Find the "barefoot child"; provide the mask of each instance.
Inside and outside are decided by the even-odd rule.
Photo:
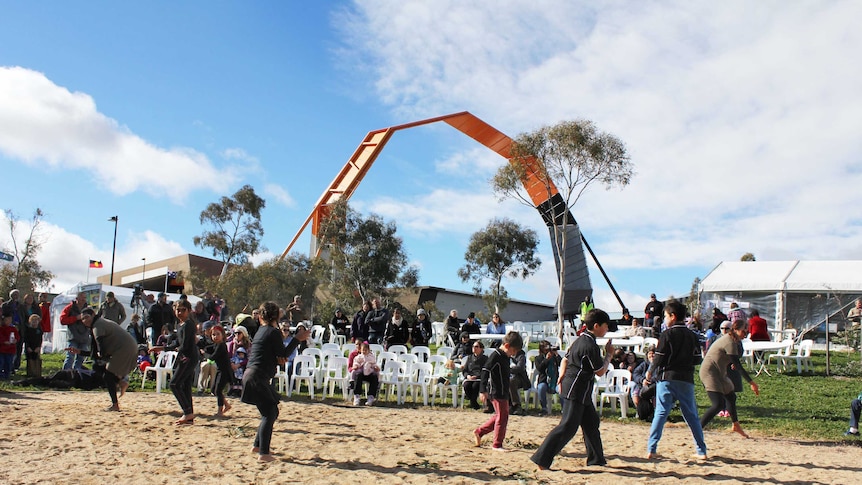
[[[518,332],[509,332],[505,336],[501,345],[490,356],[482,371],[480,386],[480,399],[484,402],[490,400],[494,413],[489,420],[474,431],[475,443],[477,447],[481,445],[482,436],[493,431],[494,435],[492,449],[496,451],[504,451],[503,446],[508,423],[510,390],[509,382],[510,370],[510,359],[518,353],[523,347],[523,340]]]
[[[216,416],[223,417],[232,407],[226,398],[224,393],[225,389],[232,381],[233,370],[225,341],[224,330],[219,324],[212,328],[212,339],[214,346],[214,350],[211,358],[215,362],[216,370],[215,378],[212,380],[211,391],[217,398],[218,411]]]

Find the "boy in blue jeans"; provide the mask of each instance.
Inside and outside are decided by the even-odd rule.
[[[694,367],[702,362],[701,348],[698,337],[685,326],[685,307],[679,302],[674,300],[667,303],[664,309],[665,322],[667,326],[667,331],[662,332],[656,349],[654,358],[645,376],[645,386],[656,381],[656,407],[649,435],[647,459],[657,458],[657,447],[669,414],[673,407],[674,402],[679,402],[679,407],[696,443],[696,459],[706,460],[707,451],[695,401],[694,376]]]
[[[489,420],[474,431],[475,443],[477,447],[481,446],[482,436],[494,432],[492,449],[496,451],[504,451],[503,444],[508,424],[510,391],[509,381],[510,369],[510,359],[518,353],[523,347],[523,339],[519,333],[513,331],[506,334],[501,345],[492,353],[482,371],[480,383],[480,400],[484,402],[490,400],[494,413]]]

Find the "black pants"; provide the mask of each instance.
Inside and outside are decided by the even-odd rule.
[[[532,456],[531,460],[538,465],[545,468],[549,468],[555,457],[575,435],[579,427],[582,428],[587,454],[587,465],[605,465],[606,461],[603,452],[603,447],[599,430],[600,420],[592,401],[585,404],[566,399],[561,421],[548,435],[540,446]]]
[[[180,362],[181,356],[177,355],[177,364],[173,371],[171,378],[170,388],[182,410],[185,415],[193,414],[192,387],[194,379],[194,372],[197,367],[197,362],[190,359],[185,362]]]
[[[224,406],[225,402],[225,393],[224,395],[225,388],[229,386],[232,381],[232,376],[217,372],[211,387],[211,391],[216,395],[217,399],[217,405],[220,407]]]
[[[367,381],[369,384],[367,395],[376,398],[378,392],[379,382],[379,376],[373,373],[369,375],[365,375],[361,373],[356,377],[354,384],[355,387],[354,390],[355,395],[359,395],[362,390],[362,384]]]
[[[103,376],[105,384],[107,389],[113,405],[118,405],[117,390],[117,385],[120,379],[115,375],[109,371],[105,371]]]
[[[465,396],[469,401],[473,409],[477,409],[480,407],[477,400],[479,393],[480,386],[480,382],[477,378],[477,380],[464,380],[462,385],[463,385]]]
[[[261,416],[259,427],[255,438],[253,446],[259,449],[259,455],[270,454],[270,446],[274,424],[279,414],[278,407],[278,403],[267,402],[257,403],[257,407]]]
[[[701,417],[701,426],[704,427],[723,409],[727,409],[733,422],[738,422],[738,418],[736,406],[736,394],[732,392],[728,394],[723,394],[719,392],[706,391],[711,402],[711,407],[707,409]]]

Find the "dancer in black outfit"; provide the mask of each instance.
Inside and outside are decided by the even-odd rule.
[[[278,404],[281,398],[272,384],[278,364],[284,364],[300,343],[308,339],[310,332],[303,326],[298,326],[293,339],[285,347],[283,343],[282,332],[278,329],[279,307],[273,302],[266,302],[261,307],[261,325],[254,339],[248,364],[242,380],[243,389],[241,399],[244,403],[256,405],[261,415],[261,419],[252,450],[259,455],[258,460],[264,462],[275,460],[270,453],[270,445],[274,423],[278,416]]]
[[[575,435],[579,427],[582,428],[587,454],[587,465],[606,465],[599,427],[599,417],[595,409],[592,396],[595,376],[602,376],[607,372],[613,347],[609,339],[605,349],[606,358],[602,358],[596,339],[604,336],[608,331],[609,315],[600,309],[592,309],[587,314],[585,320],[586,330],[570,347],[562,364],[559,380],[561,387],[560,397],[566,400],[561,421],[548,435],[530,459],[542,470],[549,469],[554,458]]]
[[[195,416],[193,408],[192,391],[194,376],[199,360],[199,350],[196,344],[197,337],[196,332],[196,325],[191,318],[191,304],[186,300],[181,300],[176,303],[175,311],[177,320],[181,322],[178,328],[176,349],[178,353],[175,361],[171,378],[170,388],[182,410],[183,416],[174,423],[178,425],[189,425],[193,424]],[[167,347],[168,350],[174,350]]]

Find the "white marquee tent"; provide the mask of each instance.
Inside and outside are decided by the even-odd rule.
[[[726,312],[731,302],[735,301],[743,308],[757,308],[770,327],[803,329],[825,323],[828,314],[831,323],[836,323],[843,329],[843,316],[856,299],[862,296],[862,261],[777,261],[723,262],[716,266],[701,282],[699,289],[701,304],[708,310],[716,306]]]

